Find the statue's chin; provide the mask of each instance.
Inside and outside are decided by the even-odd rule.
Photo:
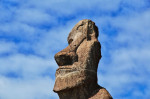
[[[54,92],[58,92],[73,88],[80,85],[80,83],[81,85],[83,81],[84,83],[85,75],[84,74],[80,74],[82,73],[78,71],[73,71],[75,72],[68,73],[65,75],[61,76],[57,76],[55,81],[54,90],[53,88]]]
[[[87,71],[83,70],[84,71],[76,71],[68,73],[62,76],[61,75],[57,75],[55,82],[55,83],[53,91],[57,93],[58,92],[59,92],[73,88],[81,85],[85,84],[85,81],[87,84],[87,81],[91,80],[96,82],[97,84],[97,77],[94,76],[96,75],[92,73]],[[93,74],[90,76],[86,76],[88,75],[87,74],[89,75],[89,73]]]

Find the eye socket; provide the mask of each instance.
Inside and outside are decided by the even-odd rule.
[[[80,24],[77,28],[77,30],[83,29],[82,28],[84,24]]]
[[[74,40],[72,39],[70,39],[69,42],[69,44]]]

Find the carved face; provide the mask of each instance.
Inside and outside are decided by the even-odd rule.
[[[58,92],[69,89],[75,87],[85,84],[91,83],[93,82],[97,83],[97,69],[99,60],[101,57],[100,44],[97,39],[98,33],[97,26],[96,28],[95,23],[90,20],[83,20],[76,24],[75,26],[70,33],[68,37],[68,42],[70,44],[66,48],[59,52],[55,55],[55,59],[59,67],[56,71],[56,79],[54,87],[53,91]]]

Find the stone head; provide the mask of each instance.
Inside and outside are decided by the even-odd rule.
[[[97,38],[98,36],[98,29],[94,22],[90,21],[92,20],[84,19],[86,20],[82,20],[77,23],[69,34],[68,39],[68,46],[64,49],[56,54],[55,57],[56,62],[58,65],[59,66],[57,70],[55,75],[56,77],[54,88],[53,90],[56,92],[60,92],[66,90],[83,85],[85,85],[89,83],[97,84],[97,70],[99,61],[101,57],[101,47],[99,42]]]

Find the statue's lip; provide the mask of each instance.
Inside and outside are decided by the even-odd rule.
[[[60,70],[61,69],[65,69],[69,70],[72,69],[72,66],[68,65],[64,66],[59,66],[59,67],[56,71]]]

